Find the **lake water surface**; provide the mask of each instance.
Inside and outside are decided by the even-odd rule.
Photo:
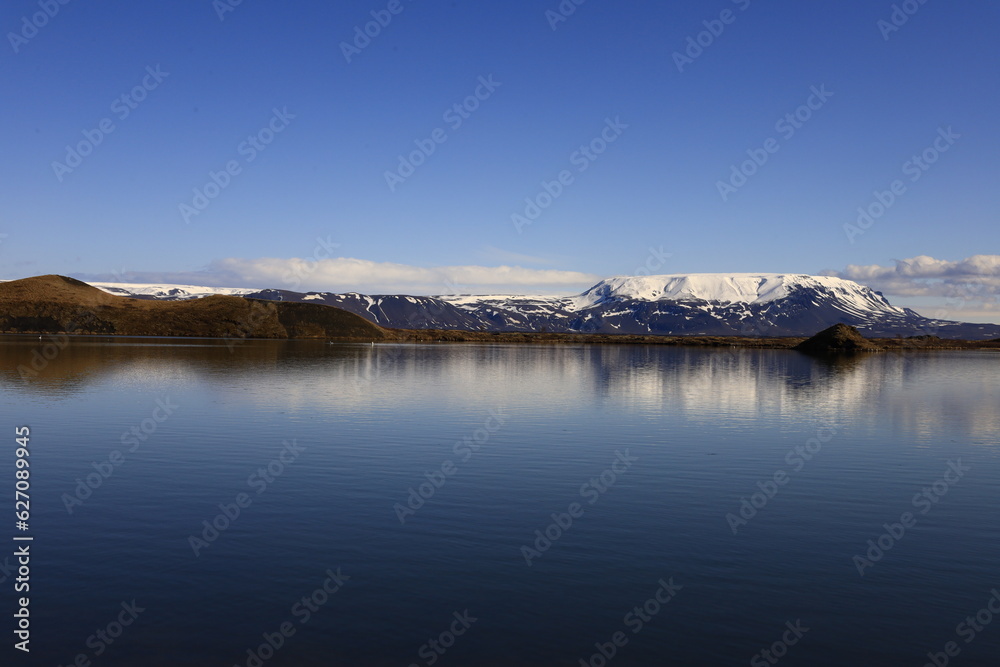
[[[883,354],[829,361],[789,351],[717,350],[639,346],[326,345],[310,342],[74,339],[50,360],[32,355],[48,341],[7,336],[0,343],[0,423],[9,443],[2,465],[8,499],[13,498],[15,426],[31,427],[31,661],[33,665],[71,665],[81,653],[92,665],[320,665],[565,666],[590,665],[923,665],[953,642],[949,665],[998,665],[1000,585],[1000,355],[989,351]],[[12,556],[0,557],[6,609],[14,609]],[[10,611],[2,634],[12,637]]]

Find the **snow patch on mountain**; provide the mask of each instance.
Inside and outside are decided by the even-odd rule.
[[[224,288],[186,285],[170,285],[118,283],[88,283],[93,286],[114,295],[132,297],[136,296],[168,300],[166,299],[183,300],[201,298],[217,294],[239,296],[253,293],[259,290],[244,288]]]

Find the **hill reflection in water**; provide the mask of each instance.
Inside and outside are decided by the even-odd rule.
[[[256,376],[261,380],[253,392],[241,400],[257,400],[298,410],[361,410],[389,394],[400,408],[457,395],[476,405],[532,406],[540,400],[573,409],[599,396],[626,406],[658,406],[689,419],[799,419],[805,416],[832,424],[867,416],[892,422],[920,439],[933,431],[933,424],[947,423],[983,440],[1000,430],[995,374],[1000,355],[992,351],[897,352],[817,358],[786,350],[663,348],[655,346],[616,346],[431,344],[331,345],[309,341],[249,341],[76,337],[49,360],[39,353],[52,354],[51,338],[9,336],[0,345],[0,380],[6,387],[59,399],[104,383],[135,385],[137,390],[172,382],[203,382],[223,388]]]

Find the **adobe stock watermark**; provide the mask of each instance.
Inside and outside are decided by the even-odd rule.
[[[868,548],[864,555],[855,555],[852,561],[861,577],[865,577],[865,570],[882,560],[887,552],[891,550],[905,535],[907,530],[913,528],[917,523],[917,519],[912,512],[903,512],[897,523],[883,523],[885,532],[873,539],[867,541]],[[949,460],[942,478],[929,485],[913,496],[911,503],[914,508],[919,510],[921,515],[925,515],[947,494],[951,487],[958,483],[972,467],[963,465],[960,458],[954,461]]]
[[[471,616],[469,610],[467,609],[462,612],[452,612],[453,619],[450,623],[448,629],[443,631],[435,638],[430,639],[418,649],[417,653],[428,667],[435,664],[448,650],[455,645],[457,638],[464,635],[478,619]],[[420,667],[420,663],[411,663],[408,667]]]
[[[365,352],[355,358],[350,377],[358,386],[360,390],[382,377],[384,373],[398,369],[397,362],[401,362],[412,356],[414,347],[405,343],[388,341],[376,342],[370,348],[365,345]],[[454,313],[454,306],[433,296],[420,297],[420,307],[402,317],[402,328],[413,330],[435,328],[441,316]],[[442,283],[445,289],[441,294],[468,294],[468,289],[452,279],[445,279]],[[360,295],[356,293],[347,293],[358,303],[364,303],[365,295]],[[382,308],[383,302],[379,300],[367,305]]]
[[[395,192],[397,188],[413,175],[437,150],[439,145],[444,144],[449,138],[448,131],[440,127],[434,129],[426,139],[414,139],[415,149],[404,155],[398,155],[398,164],[395,170],[384,171],[384,177],[390,192]],[[481,107],[482,103],[490,99],[502,83],[494,80],[492,74],[478,77],[478,84],[473,93],[446,109],[442,115],[442,119],[448,126],[452,132],[456,131]]]
[[[416,487],[410,487],[405,503],[395,503],[393,509],[400,524],[405,524],[407,518],[413,516],[445,485],[449,478],[459,473],[460,467],[451,459],[446,459],[435,470],[425,473],[424,478],[427,479]],[[504,407],[489,410],[489,415],[483,423],[483,425],[453,444],[452,451],[462,464],[467,464],[478,451],[506,424],[507,418]]]
[[[727,513],[725,518],[734,535],[738,534],[738,529],[748,524],[779,492],[794,476],[802,471],[805,467],[821,450],[823,445],[830,442],[837,434],[839,425],[824,425],[818,428],[815,436],[807,439],[805,443],[795,446],[786,453],[784,460],[787,465],[791,466],[790,471],[779,469],[769,477],[756,483],[758,491],[741,498],[740,506],[736,513]]]
[[[215,11],[221,23],[224,22],[227,14],[232,12],[243,3],[243,0],[212,0],[212,7]]]
[[[1000,615],[1000,592],[994,587],[990,592],[990,596],[985,605],[973,615],[968,616],[956,625],[955,632],[967,645],[975,640],[993,621],[995,615]],[[927,653],[929,661],[922,667],[946,667],[950,662],[950,658],[958,656],[961,652],[961,647],[957,641],[947,641],[942,651],[937,652],[931,651]]]
[[[369,359],[368,367],[359,368],[352,376],[359,383],[370,383],[375,381],[381,376],[383,368],[391,367],[393,363],[399,360],[413,348],[404,344],[395,344],[387,347],[379,346]],[[416,318],[407,321],[406,329],[421,329],[426,328],[435,323],[438,318],[449,312],[448,304],[440,300],[431,298],[424,307],[420,308]],[[445,289],[444,294],[461,294],[467,291],[466,287],[452,279],[445,279],[442,283]]]
[[[671,55],[679,72],[683,73],[685,67],[692,64],[703,55],[706,49],[710,48],[725,31],[726,27],[734,23],[739,15],[732,9],[727,8],[721,11],[718,18],[705,20],[701,23],[706,29],[687,38],[687,44],[684,52],[676,51]],[[751,0],[731,0],[733,4],[737,5],[740,11],[745,11],[751,6]]]
[[[332,259],[334,255],[330,252],[339,248],[341,244],[333,242],[328,234],[325,239],[321,237],[316,237],[316,244],[311,257],[295,261],[292,267],[282,275],[282,280],[289,289],[295,291],[300,289],[304,280],[313,274],[319,266],[321,261]]]
[[[653,275],[662,269],[673,254],[665,252],[662,245],[658,249],[651,246],[648,248],[649,254],[644,263],[636,267],[631,274],[634,276],[648,276]]]
[[[321,585],[292,604],[289,612],[292,618],[279,624],[275,631],[261,633],[262,643],[246,650],[246,658],[242,665],[246,667],[261,667],[277,653],[297,631],[296,620],[300,626],[307,624],[316,613],[329,602],[332,596],[338,593],[352,577],[341,574],[341,568],[337,567],[336,572],[326,569],[324,581]],[[242,667],[238,662],[234,667]]]
[[[872,202],[857,208],[858,216],[854,224],[844,223],[843,229],[850,243],[855,245],[857,237],[864,235],[872,227],[908,192],[909,185],[902,178],[893,180],[886,191],[874,190]],[[962,136],[953,131],[952,126],[938,128],[938,135],[931,144],[902,164],[901,171],[910,183],[916,183],[940,160],[941,156],[949,151]]]
[[[220,503],[218,506],[220,513],[210,520],[206,519],[201,522],[203,527],[199,536],[189,535],[188,543],[197,558],[201,551],[210,547],[241,515],[244,510],[252,505],[254,497],[244,492],[236,494],[232,503]],[[266,491],[285,471],[286,467],[296,462],[301,454],[306,448],[293,441],[283,441],[283,448],[278,456],[249,475],[246,483],[258,496]]]
[[[47,336],[49,342],[43,344],[32,349],[30,365],[20,364],[16,368],[23,381],[30,377],[36,377],[68,346],[70,341],[67,334],[73,331],[72,323],[67,329],[67,333]]]
[[[889,41],[891,35],[900,30],[921,8],[929,0],[904,0],[901,4],[892,4],[892,11],[888,19],[879,19],[877,26],[883,37],[884,41]]]
[[[804,103],[791,112],[778,119],[774,126],[775,131],[781,135],[781,139],[772,137],[764,141],[762,147],[747,149],[748,159],[737,165],[731,165],[731,174],[726,181],[717,181],[716,186],[723,202],[727,202],[730,196],[737,193],[782,147],[782,140],[786,142],[792,139],[795,135],[835,94],[827,90],[825,83],[818,86],[811,86],[809,95]]]
[[[40,10],[30,15],[22,16],[19,32],[8,32],[7,38],[15,54],[19,53],[21,47],[27,44],[61,11],[61,7],[67,5],[72,0],[39,0],[37,4]]]
[[[67,663],[67,667],[89,667],[92,659],[101,657],[124,633],[125,629],[131,626],[146,609],[138,606],[134,598],[131,602],[120,602],[121,610],[117,612],[114,618],[102,627],[98,629],[85,640],[85,645],[91,652],[82,651]],[[64,667],[60,663],[59,667]]]
[[[73,145],[67,144],[65,148],[65,156],[63,162],[57,160],[50,163],[58,182],[63,182],[65,177],[83,164],[84,159],[93,153],[96,147],[102,144],[106,137],[115,131],[117,127],[112,117],[106,117],[97,122],[94,128],[81,130],[83,138]],[[159,64],[154,67],[149,65],[145,69],[146,73],[139,82],[128,91],[115,98],[110,105],[110,111],[120,122],[125,120],[171,73],[161,71]]]
[[[632,636],[639,634],[663,609],[670,602],[684,586],[673,582],[673,576],[666,581],[661,578],[657,583],[659,587],[652,596],[623,615],[622,624],[631,631]],[[597,651],[586,658],[579,658],[579,667],[604,667],[617,655],[619,650],[628,645],[630,637],[625,631],[620,630],[613,633],[608,642],[597,642],[593,645]]]
[[[931,312],[923,311],[929,319],[914,328],[904,347],[890,348],[887,353],[895,356],[902,365],[909,366],[916,362],[909,352],[916,348],[926,347],[951,323],[947,320],[953,320],[960,316],[964,308],[970,304],[974,306],[1000,305],[1000,294],[993,293],[995,289],[985,278],[970,278],[964,287],[968,289],[974,286],[979,288],[978,294],[963,294],[946,297],[942,305]]]
[[[120,270],[113,269],[109,272],[112,274],[115,283],[128,283],[129,281],[128,277],[131,276],[136,275],[135,272],[128,270],[124,264]]]
[[[317,236],[311,257],[290,259],[291,267],[282,274],[281,279],[287,288],[294,291],[301,289],[303,282],[319,268],[321,262],[333,258],[331,251],[336,250],[341,244],[333,242],[329,234],[325,238]],[[257,300],[248,300],[248,308],[245,316],[236,322],[236,331],[223,336],[228,350],[234,352],[236,345],[243,343],[257,332],[270,320],[275,318],[273,305]]]
[[[568,505],[566,512],[550,514],[552,521],[546,528],[534,530],[535,539],[532,545],[521,545],[520,552],[529,568],[533,565],[532,560],[541,557],[573,526],[575,520],[584,516],[585,510],[582,504],[573,502]],[[616,450],[616,457],[610,466],[598,475],[581,485],[578,495],[587,500],[588,504],[593,505],[616,484],[620,476],[629,471],[632,465],[638,458],[630,455],[628,447],[624,451]]]
[[[72,493],[63,493],[61,499],[68,514],[72,515],[75,507],[83,505],[103,483],[113,475],[117,469],[125,463],[127,456],[121,449],[113,449],[101,463],[92,462],[91,466],[95,470],[82,478],[75,478],[77,483]],[[121,434],[120,442],[123,447],[128,447],[127,454],[133,454],[156,433],[162,424],[169,419],[180,406],[172,402],[169,396],[156,399],[151,415]]]
[[[2,562],[0,562],[0,584],[6,583],[11,576],[16,573],[18,568],[13,564],[11,562],[9,556],[5,556]]]
[[[384,9],[370,11],[372,20],[354,27],[354,33],[352,42],[342,41],[339,45],[347,63],[350,64],[355,56],[360,55],[382,32],[386,28],[392,23],[393,19],[405,10],[405,6],[401,0],[390,0]]]
[[[796,645],[810,628],[802,626],[802,619],[797,619],[794,624],[790,620],[785,623],[786,629],[779,640],[773,642],[771,646],[758,652],[750,660],[751,667],[766,667],[776,664],[779,660],[787,655],[789,648]]]
[[[553,31],[557,30],[561,23],[565,23],[576,12],[578,7],[584,4],[588,0],[561,0],[555,10],[550,9],[546,10],[544,16]]]
[[[276,319],[275,307],[270,303],[250,298],[247,302],[246,314],[235,322],[235,331],[224,334],[223,339],[229,352],[234,352],[237,345],[245,343],[247,339],[255,335]],[[339,243],[334,243],[329,235],[325,238],[317,237],[311,258],[293,260],[292,266],[282,276],[282,280],[290,290],[300,290],[302,282],[317,270],[321,261],[332,258],[330,251],[340,247]]]
[[[516,212],[510,216],[513,225],[518,234],[523,233],[523,228],[533,224],[575,181],[576,177],[571,169],[566,169],[559,172],[552,181],[541,180],[541,189],[533,196],[525,198],[525,208],[520,212]],[[570,166],[575,167],[577,175],[587,171],[598,158],[606,152],[609,146],[618,140],[629,126],[621,121],[620,116],[616,116],[614,120],[606,117],[604,126],[597,136],[571,153],[569,157]]]
[[[431,328],[437,322],[438,318],[450,312],[449,304],[433,297],[427,297],[431,299],[421,308],[413,319],[408,319],[405,328],[412,329],[418,329]],[[384,352],[380,350],[377,359],[380,365],[379,372],[384,361],[391,362],[399,358],[410,348],[405,345],[395,345]],[[443,283],[446,289],[446,294],[458,294],[467,292],[464,287],[452,279],[446,279]],[[365,369],[361,369],[355,376],[357,380],[371,382],[378,378],[381,372],[370,373]]]
[[[269,322],[276,317],[273,305],[256,300],[245,300],[247,309],[245,315],[235,323],[235,331],[222,336],[229,353],[234,352],[237,345],[245,343],[247,338],[251,337]]]
[[[984,277],[968,278],[965,287],[969,292],[946,297],[941,307],[927,314],[933,320],[946,320],[955,319],[967,305],[988,306],[995,310],[1000,304],[1000,293],[996,293],[995,287]],[[919,326],[914,332],[923,335],[935,335],[940,333],[942,327],[948,323],[933,321],[929,324]],[[905,359],[910,359],[909,356],[897,351]],[[918,341],[924,343],[929,341]]]
[[[179,206],[179,212],[186,225],[190,224],[192,217],[198,216],[208,208],[212,201],[219,197],[223,190],[229,187],[235,177],[242,173],[244,166],[254,161],[290,124],[297,115],[289,113],[286,106],[280,110],[275,107],[272,111],[272,115],[265,125],[238,144],[235,150],[242,159],[229,159],[218,173],[210,170],[208,174],[209,179],[203,186],[194,188],[191,203],[181,202]]]

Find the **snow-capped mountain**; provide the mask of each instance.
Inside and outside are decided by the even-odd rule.
[[[1000,337],[1000,325],[962,323],[925,318],[911,310],[891,305],[882,294],[857,283],[835,277],[794,274],[682,274],[609,278],[575,296],[465,295],[420,296],[317,292],[301,293],[284,290],[219,289],[187,286],[98,284],[94,285],[115,294],[167,299],[197,298],[214,292],[260,299],[319,303],[346,309],[385,327],[509,331],[533,331],[673,335],[809,336],[836,323],[852,324],[868,336],[935,335],[945,338],[986,339]]]
[[[834,292],[843,302],[852,302],[858,310],[903,314],[904,310],[893,307],[879,294],[855,282],[834,277],[785,274],[673,274],[641,277],[620,277],[604,280],[582,294],[578,299],[578,308],[590,307],[607,300],[684,301],[700,301],[723,304],[737,303],[760,304],[787,298],[796,291],[805,290]]]
[[[924,319],[912,311],[892,306],[882,295],[854,282],[832,277],[788,274],[688,274],[612,278],[603,281],[576,297],[550,299],[517,297],[438,297],[463,309],[496,322],[498,315],[509,312],[536,324],[541,318],[551,330],[585,331],[602,333],[738,335],[807,335],[839,321],[861,327],[907,326],[907,322]]]

